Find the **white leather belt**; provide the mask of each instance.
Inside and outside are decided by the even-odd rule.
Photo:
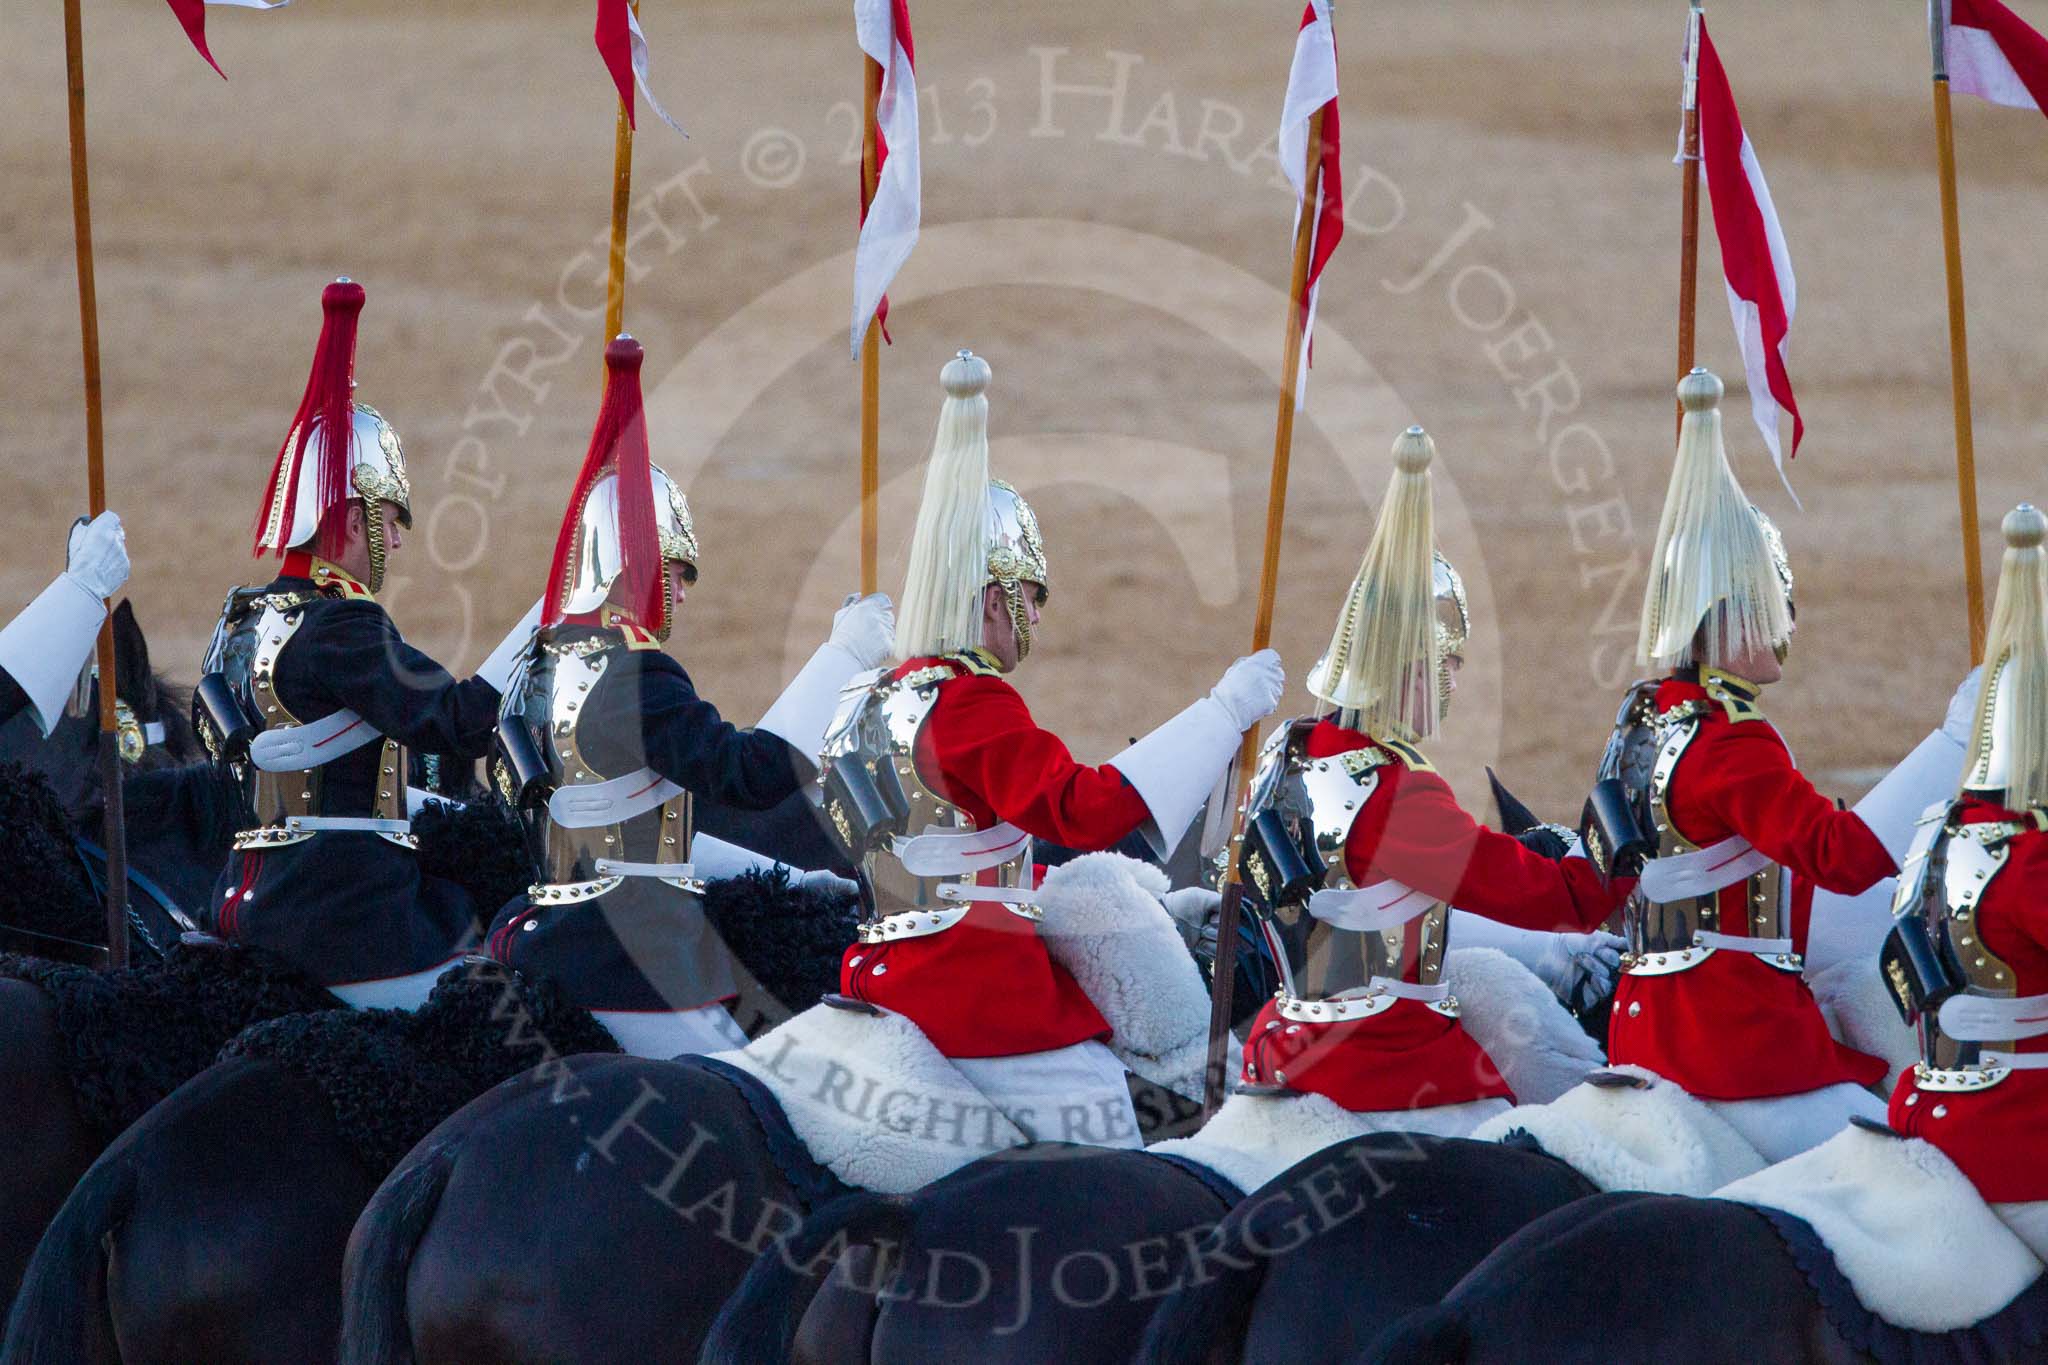
[[[1382,932],[1397,927],[1422,914],[1436,904],[1435,898],[1388,878],[1363,888],[1317,891],[1310,896],[1307,907],[1312,916],[1336,927],[1361,932]]]
[[[697,881],[693,865],[685,863],[661,863],[629,862],[597,859],[593,870],[601,877],[635,877],[682,881]]]
[[[2005,1041],[2037,1037],[2048,1033],[2048,995],[2008,998],[1958,994],[1943,1002],[1938,1015],[1940,1030],[1950,1038],[1965,1042]],[[2004,1065],[2016,1065],[2023,1059],[2037,1054],[2022,1054]],[[2048,1059],[2034,1064],[2048,1067]]]
[[[682,794],[683,789],[649,768],[644,767],[636,772],[595,784],[558,787],[549,799],[549,817],[557,824],[566,828],[585,829],[617,824],[654,809]]]
[[[263,731],[250,742],[250,760],[258,769],[268,772],[304,771],[324,765],[382,738],[377,730],[352,710],[342,710],[305,724]]]
[[[1650,859],[1642,869],[1639,886],[1646,899],[1659,904],[1706,896],[1743,881],[1773,864],[1770,858],[1740,836],[1732,836],[1700,850]]]
[[[1626,955],[1623,960],[1623,974],[1634,976],[1670,975],[1698,966],[1718,951],[1747,952],[1771,968],[1797,974],[1803,970],[1803,958],[1795,951],[1791,938],[1765,938],[1729,935],[1701,930],[1695,932],[1693,946],[1679,950]]]
[[[411,831],[410,820],[362,817],[295,816],[285,820],[285,828],[293,832],[364,832],[391,835],[408,835]]]
[[[1352,989],[1324,999],[1309,999],[1282,995],[1275,1011],[1282,1017],[1295,1022],[1318,1023],[1344,1022],[1372,1017],[1392,1007],[1397,1000],[1410,1000],[1422,1003],[1446,1017],[1458,1018],[1459,1008],[1446,983],[1422,985],[1374,975],[1366,986]]]

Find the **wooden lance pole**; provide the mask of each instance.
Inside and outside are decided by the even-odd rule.
[[[600,352],[623,331],[623,319],[628,220],[630,215],[632,192],[633,130],[630,92],[619,101],[615,134],[615,155],[605,332]],[[631,7],[636,19],[640,9],[639,0],[634,0]]]
[[[1294,246],[1260,585],[1252,642],[1253,653],[1268,647],[1271,639],[1297,396],[1297,384],[1303,345],[1303,310],[1321,186],[1324,112],[1318,109],[1308,124],[1305,187]],[[1212,1004],[1204,1097],[1204,1120],[1220,1106],[1227,1085],[1228,1051],[1237,940],[1243,900],[1241,853],[1250,786],[1258,753],[1258,729],[1255,724],[1244,736],[1235,771],[1230,857],[1223,884],[1212,985]]]
[[[106,510],[100,355],[89,195],[80,0],[64,0],[71,178],[81,331],[87,444],[88,506],[94,517]],[[110,969],[126,967],[129,951],[127,924],[128,879],[124,805],[118,740],[117,679],[111,617],[102,625],[97,644],[99,735],[98,751],[104,806],[104,835],[108,871],[105,906]]]
[[[872,318],[863,339],[861,355],[861,460],[860,493],[861,516],[860,565],[862,595],[874,594],[878,589],[879,493],[879,394],[880,322]],[[873,58],[863,56],[864,82],[862,153],[862,193],[863,217],[875,194],[878,180],[878,107],[884,69]]]
[[[1682,175],[1681,281],[1678,316],[1677,378],[1682,381],[1696,365],[1696,314],[1700,224],[1701,156],[1699,111],[1697,98],[1702,14],[1700,0],[1694,0],[1689,9],[1682,98],[1683,117],[1680,156]],[[1683,404],[1676,407],[1677,419],[1682,428]]]
[[[1972,663],[1983,662],[1986,629],[1984,585],[1974,455],[1963,267],[1959,224],[1957,174],[1946,51],[1947,2],[1941,0],[1929,5],[1933,71],[1933,93],[1946,269],[1958,499],[1960,510]]]

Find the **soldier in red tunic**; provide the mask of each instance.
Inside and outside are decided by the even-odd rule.
[[[1896,872],[1894,855],[1863,817],[1817,793],[1758,704],[1762,686],[1778,681],[1793,628],[1791,576],[1777,531],[1743,494],[1722,447],[1719,379],[1698,369],[1680,384],[1682,429],[1646,593],[1638,652],[1661,675],[1635,687],[1618,723],[1616,752],[1627,751],[1622,781],[1657,846],[1624,916],[1630,945],[1610,1027],[1610,1059],[1647,1068],[1714,1106],[1769,1160],[1782,1159],[1827,1139],[1852,1115],[1879,1116],[1882,1104],[1868,1088],[1883,1079],[1887,1065],[1832,1038],[1802,971],[1814,889],[1854,896]]]
[[[1885,974],[1922,1030],[1923,1060],[1899,1078],[1887,1115],[1892,1128],[1940,1147],[2037,1254],[2048,1256],[2048,977],[2048,685],[2048,568],[2044,568],[2048,516],[2024,503],[2004,519],[2006,550],[1986,653],[1985,680],[1957,796],[1928,810],[1900,881],[1895,945],[1914,944],[1918,952],[1887,951]]]
[[[1111,1027],[1069,972],[1050,956],[1036,929],[1033,840],[1080,850],[1105,850],[1139,830],[1162,859],[1177,845],[1247,730],[1275,708],[1283,685],[1279,660],[1271,651],[1233,663],[1212,692],[1102,767],[1081,764],[1055,735],[1039,726],[1005,676],[1029,654],[1051,575],[1033,510],[1013,488],[988,476],[986,362],[963,351],[941,373],[946,396],[912,545],[895,640],[899,661],[844,706],[826,743],[826,809],[865,866],[873,892],[872,914],[843,960],[843,995],[907,1017],[992,1103],[1028,1127],[1025,1115],[1083,1103],[1131,1114],[1123,1069],[1104,1045]],[[1113,1143],[1137,1144],[1135,1116],[1108,1127]],[[879,816],[863,830],[850,824],[864,809]]]
[[[1481,1046],[1459,1024],[1459,1004],[1442,978],[1451,906],[1530,931],[1592,931],[1616,910],[1620,896],[1582,856],[1553,861],[1469,816],[1416,745],[1435,735],[1446,711],[1469,628],[1462,581],[1434,546],[1430,439],[1418,426],[1403,434],[1393,449],[1397,467],[1369,547],[1326,653],[1309,675],[1308,689],[1335,711],[1294,721],[1268,742],[1256,782],[1245,862],[1249,882],[1270,910],[1263,922],[1289,980],[1252,1023],[1245,1052],[1244,1081],[1326,1096],[1350,1111],[1374,1112],[1508,1100],[1512,1093]],[[1597,950],[1598,940],[1582,934],[1575,946]]]

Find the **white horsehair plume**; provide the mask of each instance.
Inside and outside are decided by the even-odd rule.
[[[940,379],[945,392],[921,502],[911,541],[906,585],[897,608],[896,655],[902,660],[972,649],[982,645],[982,587],[988,575],[988,514],[990,470],[987,432],[988,404],[985,394],[993,373],[986,361],[964,349],[942,369]]]
[[[2006,545],[1987,639],[1985,667],[1972,739],[1963,772],[1963,786],[1985,788],[2001,776],[2006,808],[2021,811],[2048,804],[2048,564],[2043,542],[2048,533],[2048,516],[2024,502],[2005,516],[2002,527]]]
[[[1791,608],[1759,518],[1735,477],[1724,448],[1721,411],[1722,381],[1704,369],[1695,369],[1677,386],[1683,414],[1675,461],[1650,563],[1637,648],[1638,661],[1663,671],[1696,663],[1720,668],[1755,652],[1785,645],[1792,632]]]
[[[1306,684],[1313,696],[1358,716],[1358,724],[1371,736],[1412,742],[1435,734],[1439,713],[1437,678],[1442,665],[1437,632],[1433,571],[1435,547],[1431,463],[1436,452],[1432,439],[1416,425],[1397,438],[1393,448],[1395,467],[1373,536],[1342,609],[1329,648],[1310,673]]]

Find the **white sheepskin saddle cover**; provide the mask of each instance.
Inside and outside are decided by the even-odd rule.
[[[2043,1273],[2043,1265],[1985,1203],[1967,1177],[1938,1149],[1922,1140],[1893,1137],[1851,1126],[1822,1145],[1716,1190],[1716,1197],[1788,1213],[1811,1225],[1864,1306],[1880,1319],[1910,1331],[1941,1332],[1968,1327],[1999,1312]]]
[[[1191,1136],[1159,1143],[1146,1150],[1198,1162],[1250,1194],[1304,1158],[1336,1143],[1374,1132],[1412,1132],[1441,1137],[1466,1137],[1486,1118],[1507,1111],[1506,1101],[1497,1098],[1414,1110],[1353,1113],[1320,1094],[1261,1095],[1233,1093],[1203,1128]]]
[[[1114,1031],[1108,1047],[1131,1072],[1193,1100],[1202,1098],[1210,1007],[1209,993],[1170,916],[1158,898],[1170,889],[1166,874],[1156,867],[1111,852],[1084,855],[1049,872],[1038,899],[1045,916],[1038,928],[1052,959],[1068,970]],[[1229,1075],[1236,1076],[1242,1050],[1232,1039]]]
[[[1646,1081],[1643,1087],[1601,1087],[1583,1083],[1549,1104],[1523,1104],[1482,1124],[1470,1135],[1478,1140],[1499,1141],[1518,1129],[1527,1132],[1550,1154],[1572,1166],[1603,1191],[1632,1190],[1700,1197],[1764,1168],[1766,1160],[1728,1122],[1678,1086],[1639,1066],[1616,1066],[1610,1070]]]
[[[1484,1122],[1510,1111],[1507,1101],[1496,1098],[1406,1110],[1354,1112],[1319,1094],[1233,1094],[1198,1134],[1161,1143],[1147,1150],[1200,1162],[1249,1193],[1316,1151],[1348,1139],[1375,1132],[1410,1132],[1445,1138],[1468,1138]],[[1496,949],[1452,950],[1446,961],[1446,979],[1461,1005],[1463,1025],[1494,1060],[1515,1093],[1550,1099],[1562,1094],[1604,1061],[1600,1050],[1531,971]]]
[[[1518,1100],[1525,1104],[1546,1103],[1565,1094],[1605,1062],[1604,1052],[1550,991],[1525,965],[1494,948],[1452,949],[1446,957],[1444,980],[1459,1003],[1464,1031],[1485,1050]]]
[[[717,1058],[755,1076],[774,1093],[794,1131],[816,1159],[849,1185],[889,1194],[908,1193],[994,1151],[1024,1145],[1027,1135],[981,1093],[906,1017],[886,1011],[873,1015],[820,1004],[794,1017],[741,1050],[716,1054]]]

